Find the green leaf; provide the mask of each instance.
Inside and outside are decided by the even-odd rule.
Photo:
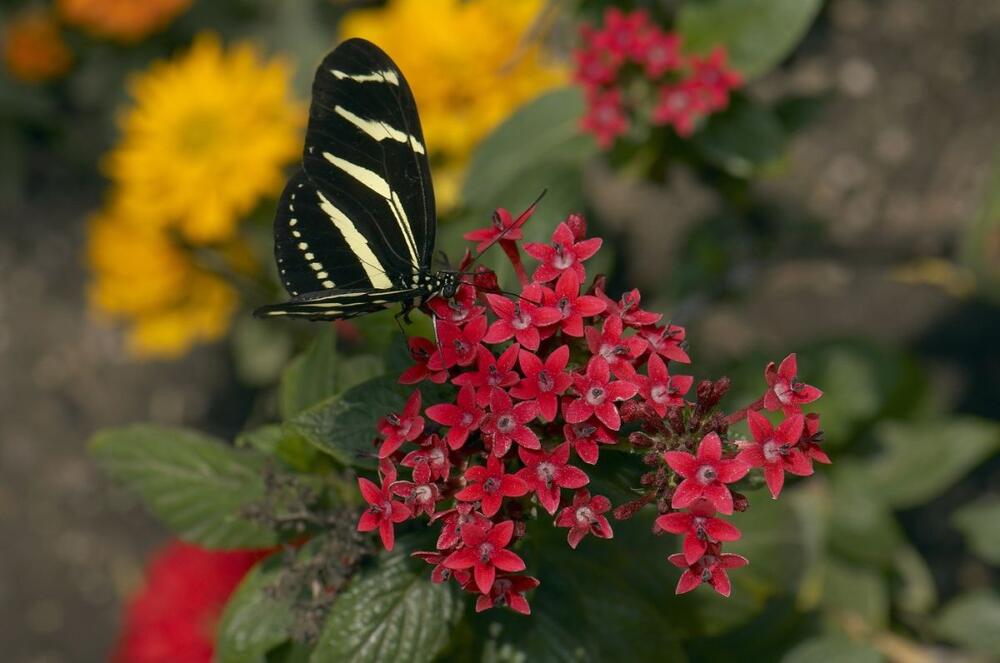
[[[279,424],[268,424],[252,430],[241,433],[236,437],[235,442],[236,447],[241,448],[253,449],[265,454],[274,454],[283,436],[283,427]]]
[[[975,554],[985,561],[992,564],[1000,564],[1000,529],[997,525],[1000,521],[1000,496],[990,496],[967,505],[955,512],[952,518],[953,525],[963,533],[969,546]]]
[[[285,370],[280,385],[280,411],[283,419],[289,419],[306,409],[335,394],[337,390],[337,371],[338,359],[336,349],[336,335],[332,326],[324,326],[305,351],[294,359]]]
[[[709,53],[717,44],[727,48],[730,65],[749,79],[768,72],[779,64],[803,38],[822,5],[822,0],[689,0],[682,5],[677,20],[677,29],[681,33],[685,50],[698,53]]]
[[[291,335],[281,327],[251,317],[238,317],[233,327],[231,344],[236,371],[241,381],[253,385],[262,385],[271,384],[280,375],[293,350]]]
[[[414,389],[413,385],[400,385],[392,376],[380,376],[350,388],[342,394],[328,399],[304,411],[287,424],[289,429],[343,464],[373,469],[377,464],[373,456],[373,441],[377,435],[376,423],[390,412],[399,412]],[[430,386],[421,386],[424,406],[436,401],[444,389]]]
[[[281,555],[274,555],[257,565],[243,580],[226,605],[217,631],[216,642],[216,660],[220,663],[242,663],[250,661],[261,661],[268,652],[287,640],[293,617],[288,603],[266,592],[266,588],[274,587],[282,568]]]
[[[834,623],[841,623],[845,617],[856,619],[877,631],[888,626],[889,611],[889,596],[885,580],[879,572],[867,567],[844,562],[834,557],[829,557],[824,566],[824,591],[822,599],[823,608]]]
[[[854,642],[842,636],[828,635],[804,640],[784,655],[781,659],[781,663],[830,663],[841,662],[862,663],[879,663],[884,660],[883,656],[877,651],[863,644]]]
[[[563,215],[579,207],[581,194],[581,168],[584,161],[595,152],[594,141],[579,130],[579,120],[584,111],[583,97],[579,89],[571,87],[551,91],[520,108],[481,142],[472,156],[463,187],[462,197],[477,225],[483,225],[496,207],[514,210],[524,209],[547,187],[549,196],[560,204],[546,202],[546,209],[553,209]]]
[[[938,602],[937,591],[932,572],[927,562],[912,545],[903,545],[894,556],[894,570],[898,581],[892,586],[893,596],[893,606],[901,611],[919,615],[928,615]]]
[[[962,237],[961,254],[961,261],[974,272],[984,291],[996,302],[1000,297],[1000,153],[994,161],[986,188],[984,198],[973,219],[967,225]]]
[[[275,534],[244,519],[240,513],[244,506],[263,497],[264,488],[261,476],[263,456],[231,447],[216,439],[191,431],[147,425],[134,425],[100,432],[90,442],[90,451],[105,471],[143,498],[152,512],[184,540],[209,548],[249,548],[270,546],[277,542]]]
[[[311,660],[315,663],[350,661],[354,663],[393,661],[421,662],[432,660],[447,643],[450,629],[461,613],[462,605],[450,584],[435,584],[430,581],[426,565],[416,567],[404,554],[383,555],[376,565],[355,578],[334,603]]]
[[[948,604],[942,611],[935,623],[935,631],[944,639],[972,650],[996,657],[1000,657],[1000,631],[997,627],[1000,622],[1000,597],[992,590],[984,589],[963,594]]]
[[[748,178],[781,159],[785,151],[786,135],[779,119],[773,112],[759,104],[743,99],[734,99],[733,104],[725,112],[711,116],[704,128],[695,134],[692,139],[694,146],[699,149],[705,158],[734,177]]]
[[[968,471],[1000,449],[1000,427],[989,421],[971,418],[906,422],[885,422],[877,428],[876,433],[883,443],[883,451],[867,468],[877,494],[889,504],[896,508],[912,507],[934,498],[964,476]]]
[[[855,460],[846,459],[837,461],[829,470],[833,492],[830,502],[833,506],[830,518],[829,543],[832,549],[845,558],[863,564],[872,564],[887,568],[891,566],[897,550],[904,542],[903,534],[889,507],[879,498],[875,478],[868,473],[865,465]]]

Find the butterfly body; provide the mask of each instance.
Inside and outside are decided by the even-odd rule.
[[[452,296],[459,285],[457,272],[430,270],[436,231],[435,203],[426,148],[413,95],[399,68],[380,48],[364,40],[351,38],[326,56],[317,70],[301,168],[288,182],[280,199],[274,222],[276,260],[280,278],[292,298],[287,302],[259,308],[254,314],[261,317],[301,317],[323,321],[356,317],[401,303],[404,315],[436,294]]]

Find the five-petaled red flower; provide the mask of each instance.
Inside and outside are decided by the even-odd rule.
[[[727,569],[742,567],[748,565],[748,560],[740,555],[728,553],[717,554],[713,553],[706,554],[691,565],[686,560],[684,554],[678,553],[668,557],[669,561],[679,568],[685,569],[680,578],[676,590],[676,594],[681,594],[691,591],[704,582],[709,583],[715,591],[724,597],[728,597],[731,591],[731,584],[727,574]]]
[[[535,402],[543,419],[550,421],[554,420],[558,411],[558,396],[565,392],[573,382],[573,378],[566,370],[570,354],[568,345],[562,345],[551,353],[544,362],[535,354],[522,350],[519,354],[519,364],[525,376],[518,384],[511,388],[510,394],[516,398],[527,401]]]
[[[440,492],[438,486],[433,483],[418,483],[403,481],[395,481],[391,487],[391,493],[404,498],[404,503],[410,510],[411,516],[415,517],[422,513],[433,516],[436,503],[440,498]]]
[[[498,512],[505,497],[519,497],[525,495],[529,489],[523,480],[512,474],[506,474],[503,462],[496,456],[492,454],[488,458],[486,466],[472,466],[464,473],[468,485],[456,494],[456,499],[468,502],[478,501],[481,505],[483,514],[490,518]]]
[[[455,570],[445,567],[443,563],[450,553],[437,551],[418,551],[412,553],[411,556],[416,558],[421,559],[434,566],[431,575],[432,582],[439,584],[447,581],[453,576],[460,585],[465,584],[471,580],[471,572],[464,570]]]
[[[475,504],[459,502],[454,508],[433,515],[432,521],[442,520],[442,527],[436,546],[440,551],[458,547],[461,543],[460,533],[462,528],[469,523],[475,523],[478,527],[488,528],[491,520],[475,509]]]
[[[583,318],[595,316],[604,311],[606,304],[598,297],[587,295],[580,295],[580,282],[573,271],[565,271],[556,283],[554,290],[544,290],[546,306],[554,307],[559,313],[559,325],[564,334],[581,338],[584,334]]]
[[[444,383],[448,377],[447,371],[441,370],[431,370],[427,365],[430,358],[437,349],[434,343],[428,339],[414,336],[409,338],[407,342],[410,355],[415,364],[407,369],[400,375],[399,382],[403,384],[415,384],[426,379],[438,384]]]
[[[451,449],[459,449],[464,445],[470,433],[478,429],[486,415],[485,411],[477,404],[476,391],[472,386],[462,386],[459,391],[455,404],[447,403],[436,404],[427,408],[426,413],[430,419],[449,428],[446,438],[448,445]]]
[[[707,500],[720,512],[727,515],[733,513],[733,497],[727,485],[741,479],[749,471],[749,467],[742,459],[723,459],[721,441],[718,435],[714,432],[707,435],[701,440],[696,455],[681,451],[669,451],[664,454],[664,458],[670,467],[684,479],[676,488],[672,498],[671,506],[676,509],[686,508],[700,498]]]
[[[629,121],[622,104],[621,93],[617,88],[587,90],[588,108],[580,123],[582,129],[593,134],[599,146],[603,148],[610,147],[618,136],[625,134],[629,128]]]
[[[661,314],[650,312],[639,308],[641,296],[637,288],[623,294],[617,302],[608,297],[602,288],[598,287],[595,292],[607,305],[606,314],[620,317],[623,323],[629,327],[638,328],[654,325],[662,318]]]
[[[413,469],[413,479],[419,483],[438,480],[446,481],[450,473],[451,464],[446,443],[437,435],[429,435],[418,449],[407,454],[401,461],[401,465]]]
[[[517,383],[519,376],[513,369],[517,361],[519,349],[518,344],[512,344],[497,358],[487,349],[480,345],[477,363],[477,370],[463,373],[452,379],[453,384],[460,386],[470,386],[476,389],[476,401],[480,407],[486,407],[490,402],[492,394],[498,391],[502,392],[507,388]]]
[[[593,417],[583,422],[564,425],[563,430],[566,441],[572,445],[574,450],[582,461],[591,465],[596,464],[599,456],[599,444],[611,445],[617,442],[616,435]]]
[[[820,428],[820,418],[818,413],[810,413],[805,416],[803,433],[799,442],[799,446],[809,458],[810,460],[825,464],[830,464],[832,462],[820,445],[823,440],[823,432]]]
[[[773,497],[777,498],[783,486],[785,471],[800,476],[807,476],[813,473],[812,464],[808,457],[797,445],[802,435],[804,424],[804,416],[798,413],[786,419],[775,429],[766,417],[755,411],[750,410],[747,416],[749,427],[755,442],[747,444],[739,454],[739,459],[750,467],[762,467],[767,485]]]
[[[650,356],[647,366],[648,376],[637,375],[634,379],[640,388],[640,392],[646,401],[656,412],[660,417],[664,417],[669,407],[681,406],[684,402],[683,396],[689,391],[693,383],[693,376],[678,375],[670,376],[666,364],[659,356],[654,354]]]
[[[476,612],[480,612],[495,606],[507,606],[519,613],[526,615],[530,614],[530,607],[524,595],[527,592],[539,586],[539,582],[535,577],[520,575],[507,575],[499,575],[495,580],[492,588],[488,594],[481,594],[477,599],[475,606]]]
[[[612,529],[607,519],[603,514],[610,510],[611,506],[610,501],[605,497],[600,495],[590,496],[589,491],[582,489],[575,494],[572,504],[561,511],[555,521],[556,526],[570,528],[567,538],[569,545],[575,549],[581,540],[589,533],[601,538],[609,539],[613,537]]]
[[[421,407],[421,395],[419,390],[415,390],[408,399],[401,413],[392,413],[381,420],[377,426],[378,432],[386,437],[378,453],[379,458],[386,458],[397,450],[404,442],[416,440],[424,430],[424,418],[419,414]]]
[[[696,500],[686,512],[675,512],[659,516],[655,522],[658,527],[665,531],[676,534],[684,534],[683,555],[688,565],[693,564],[704,555],[710,543],[737,541],[742,536],[736,527],[724,520],[714,517],[715,513],[714,507],[707,500]]]
[[[595,356],[589,361],[585,375],[574,375],[574,385],[579,397],[569,403],[564,413],[567,423],[581,423],[594,416],[610,429],[617,431],[621,426],[621,419],[615,402],[630,398],[638,393],[638,387],[633,383],[621,380],[612,381],[609,365],[601,356]]]
[[[551,238],[551,244],[537,243],[525,243],[524,251],[541,262],[532,276],[537,283],[546,283],[556,279],[567,270],[573,270],[581,283],[585,277],[583,263],[597,252],[603,242],[599,237],[577,241],[570,227],[564,222],[558,225]]]
[[[554,308],[541,306],[542,298],[541,288],[536,284],[531,284],[524,289],[522,296],[512,301],[503,295],[487,294],[486,298],[498,318],[490,327],[484,339],[488,343],[499,343],[514,338],[526,349],[533,351],[538,349],[540,342],[539,328],[554,324],[561,319],[561,314]]]
[[[471,284],[463,284],[457,288],[455,296],[449,299],[442,297],[434,297],[428,302],[428,306],[437,319],[459,324],[467,322],[483,314],[486,309],[476,304],[476,290]]]
[[[378,529],[385,550],[392,550],[394,545],[394,524],[407,520],[411,514],[410,509],[403,503],[393,499],[391,487],[395,480],[395,476],[390,474],[384,478],[381,488],[362,476],[358,478],[358,484],[362,496],[369,505],[362,514],[357,526],[357,531],[366,532]]]
[[[435,371],[450,368],[454,366],[468,366],[476,359],[480,343],[485,335],[487,327],[487,321],[484,316],[480,316],[467,323],[464,327],[445,321],[437,321],[437,327],[439,350],[432,355],[428,362],[428,368]]]
[[[506,548],[511,541],[514,530],[514,521],[507,520],[496,524],[488,529],[472,524],[465,525],[461,531],[463,547],[446,558],[444,562],[445,567],[458,570],[472,568],[476,586],[482,594],[489,594],[493,586],[497,570],[512,572],[524,570],[525,564],[519,556]]]
[[[639,330],[638,335],[647,341],[651,354],[657,354],[666,359],[683,363],[690,363],[690,359],[682,345],[685,341],[686,335],[685,328],[675,325],[668,325],[661,327],[649,327]]]
[[[473,230],[462,235],[464,239],[478,242],[476,249],[477,253],[482,253],[486,248],[499,239],[506,241],[519,240],[523,238],[523,232],[521,226],[533,212],[533,207],[515,219],[507,209],[497,209],[492,218],[492,225],[488,228]]]
[[[820,389],[803,383],[798,380],[796,354],[792,353],[787,356],[776,369],[773,362],[769,363],[765,370],[765,379],[769,388],[764,398],[764,407],[771,411],[781,410],[787,415],[791,415],[800,411],[802,405],[815,401],[823,394]]]
[[[647,350],[647,342],[637,336],[623,337],[623,322],[620,317],[612,315],[606,318],[601,331],[593,327],[587,327],[585,333],[588,348],[593,355],[603,357],[608,364],[615,376],[621,379],[630,379],[636,374],[633,362]]]
[[[514,442],[524,448],[537,449],[541,446],[537,434],[526,425],[538,416],[538,405],[532,401],[521,402],[514,405],[509,395],[501,389],[493,392],[490,403],[490,413],[481,425],[482,436],[495,457],[504,457]]]
[[[519,449],[519,456],[525,466],[517,474],[536,495],[539,502],[549,514],[555,514],[560,504],[560,488],[578,489],[589,483],[589,477],[580,469],[569,465],[570,447],[569,443],[563,443],[550,452],[542,450],[534,451],[523,448]]]

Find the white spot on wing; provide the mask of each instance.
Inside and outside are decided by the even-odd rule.
[[[339,80],[348,79],[358,82],[377,82],[388,83],[399,86],[399,79],[396,72],[392,70],[377,71],[370,74],[351,74],[338,70],[333,69],[329,71]]]

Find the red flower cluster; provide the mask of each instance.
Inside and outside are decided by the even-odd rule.
[[[575,78],[584,88],[587,96],[588,110],[582,121],[583,129],[593,134],[603,148],[610,147],[617,137],[627,132],[631,122],[639,112],[656,126],[670,125],[682,138],[691,135],[699,119],[728,107],[730,91],[742,83],[740,76],[728,68],[725,49],[718,47],[706,57],[681,53],[681,39],[678,34],[665,31],[651,22],[647,13],[640,9],[627,14],[615,7],[607,8],[600,30],[585,25],[581,29],[582,47],[575,51],[576,67]],[[644,85],[634,85],[637,80],[644,81]]]
[[[686,568],[676,591],[686,592],[705,580],[722,594],[730,593],[726,570],[747,563],[741,556],[721,553],[720,544],[740,538],[738,529],[718,517],[746,508],[746,498],[730,490],[753,467],[762,467],[776,496],[784,473],[809,474],[812,459],[824,461],[817,416],[803,417],[798,408],[820,395],[795,377],[794,356],[767,372],[768,393],[731,418],[715,411],[729,381],[701,382],[696,390],[697,402],[687,400],[695,379],[678,372],[676,365],[689,363],[683,327],[661,323],[661,315],[640,309],[640,292],[633,290],[616,300],[605,294],[603,277],[586,286],[585,262],[599,250],[601,239],[586,239],[586,223],[576,214],[561,222],[547,244],[524,244],[523,250],[539,261],[530,278],[521,260],[520,243],[496,230],[525,222],[531,211],[514,220],[505,210],[498,213],[495,227],[465,236],[475,242],[499,237],[522,283],[519,296],[485,291],[497,278],[479,271],[472,283],[463,283],[452,300],[428,303],[435,314],[438,340],[408,339],[415,365],[403,373],[401,382],[447,382],[455,387],[453,401],[422,407],[420,392],[415,391],[401,412],[388,415],[378,426],[381,485],[359,478],[360,491],[368,505],[358,524],[359,531],[379,530],[384,547],[393,548],[395,524],[424,515],[441,529],[435,550],[415,554],[434,566],[434,582],[454,580],[477,597],[477,611],[501,604],[523,613],[530,612],[524,593],[537,585],[514,548],[532,519],[551,517],[556,526],[566,528],[568,544],[575,549],[588,534],[607,540],[614,536],[608,517],[627,518],[653,502],[661,511],[654,530],[683,534],[683,553],[670,559]],[[604,445],[618,445],[637,452],[651,468],[638,487],[643,497],[612,510],[610,499],[587,490]],[[754,441],[739,444],[727,440],[727,428],[749,412]],[[764,407],[783,411],[789,417],[775,430],[755,411]],[[400,467],[409,470],[412,480],[399,480]]]
[[[129,602],[125,614],[123,631],[112,659],[118,663],[158,663],[164,661],[208,662],[212,660],[216,624],[229,597],[250,568],[270,551],[211,551],[180,542],[172,542],[159,552],[148,567],[145,585]]]

